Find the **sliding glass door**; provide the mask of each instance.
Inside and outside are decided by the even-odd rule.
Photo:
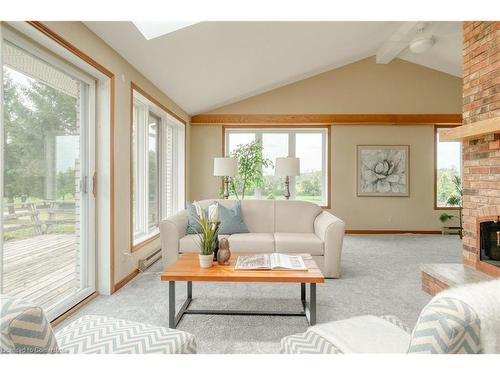
[[[42,306],[52,320],[95,291],[95,257],[94,218],[95,202],[92,190],[92,177],[94,173],[95,89],[95,80],[54,56],[46,53],[14,33],[5,35],[1,45],[2,49],[3,116],[0,128],[3,134],[2,173],[0,180],[3,190],[0,251],[1,257],[0,293],[26,299]]]

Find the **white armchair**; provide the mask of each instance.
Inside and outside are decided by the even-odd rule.
[[[435,354],[500,354],[500,279],[486,282],[468,284],[445,290],[434,297],[422,310],[415,326],[412,330],[395,316],[382,316],[364,315],[309,327],[306,332],[284,337],[281,341],[281,354],[329,354],[352,353]]]

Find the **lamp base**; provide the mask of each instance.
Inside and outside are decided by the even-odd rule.
[[[228,176],[224,177],[224,196],[223,194],[224,199],[228,199],[229,197],[229,184],[230,180]]]
[[[290,191],[290,177],[288,176],[286,176],[285,182],[285,186],[286,188],[284,196],[287,199],[285,200],[289,200],[290,196],[291,196]]]

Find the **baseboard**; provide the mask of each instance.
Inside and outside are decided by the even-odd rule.
[[[100,294],[98,292],[94,292],[94,293],[87,297],[76,305],[71,308],[67,311],[57,317],[53,320],[51,322],[52,327],[55,327],[77,312],[87,304],[97,297]]]
[[[347,234],[440,234],[443,233],[439,230],[349,230],[349,229],[344,232]]]
[[[137,269],[135,269],[135,270],[121,280],[117,283],[115,284],[114,291],[115,292],[119,290],[140,273],[141,272]]]

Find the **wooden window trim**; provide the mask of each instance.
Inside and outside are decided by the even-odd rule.
[[[130,174],[130,224],[129,222],[130,230],[130,234],[129,243],[131,254],[145,247],[146,245],[159,239],[161,234],[157,233],[134,245],[133,205],[133,196],[132,192],[134,187],[133,170],[133,125],[134,119],[133,115],[134,103],[134,90],[140,94],[167,113],[171,115],[178,120],[184,125],[184,196],[186,199],[187,187],[186,159],[187,155],[187,121],[183,119],[170,110],[157,99],[133,82],[131,82],[130,89],[130,97],[129,110],[130,114],[129,135],[130,140],[129,144],[130,160],[129,170]]]
[[[438,138],[437,140],[438,129],[447,128],[455,128],[461,125],[441,125],[435,124],[434,127],[434,179],[433,183],[434,185],[433,202],[434,206],[434,210],[439,210],[443,211],[450,210],[459,210],[461,207],[442,207],[438,206],[437,201],[437,173],[438,169],[437,164],[437,144]]]
[[[331,209],[332,195],[332,185],[331,181],[332,179],[331,150],[332,146],[331,133],[331,125],[310,125],[306,126],[302,125],[292,125],[282,126],[272,125],[254,124],[252,125],[222,125],[222,145],[221,154],[224,158],[225,154],[225,137],[226,129],[266,129],[264,128],[273,129],[277,129],[281,128],[286,129],[292,129],[296,128],[303,129],[327,129],[327,135],[326,135],[328,143],[327,156],[327,163],[328,167],[327,174],[327,195],[328,193],[327,205],[319,207],[326,209]]]
[[[136,244],[133,244],[133,233],[132,231],[132,235],[131,252],[133,253],[141,249],[152,242],[153,242],[159,239],[160,238],[160,234],[158,233],[151,236]]]
[[[167,113],[169,114],[185,125],[187,124],[187,121],[185,120],[160,102],[160,101],[139,86],[133,82],[131,82],[131,89],[133,93],[134,89],[136,91],[145,97],[156,105]]]

